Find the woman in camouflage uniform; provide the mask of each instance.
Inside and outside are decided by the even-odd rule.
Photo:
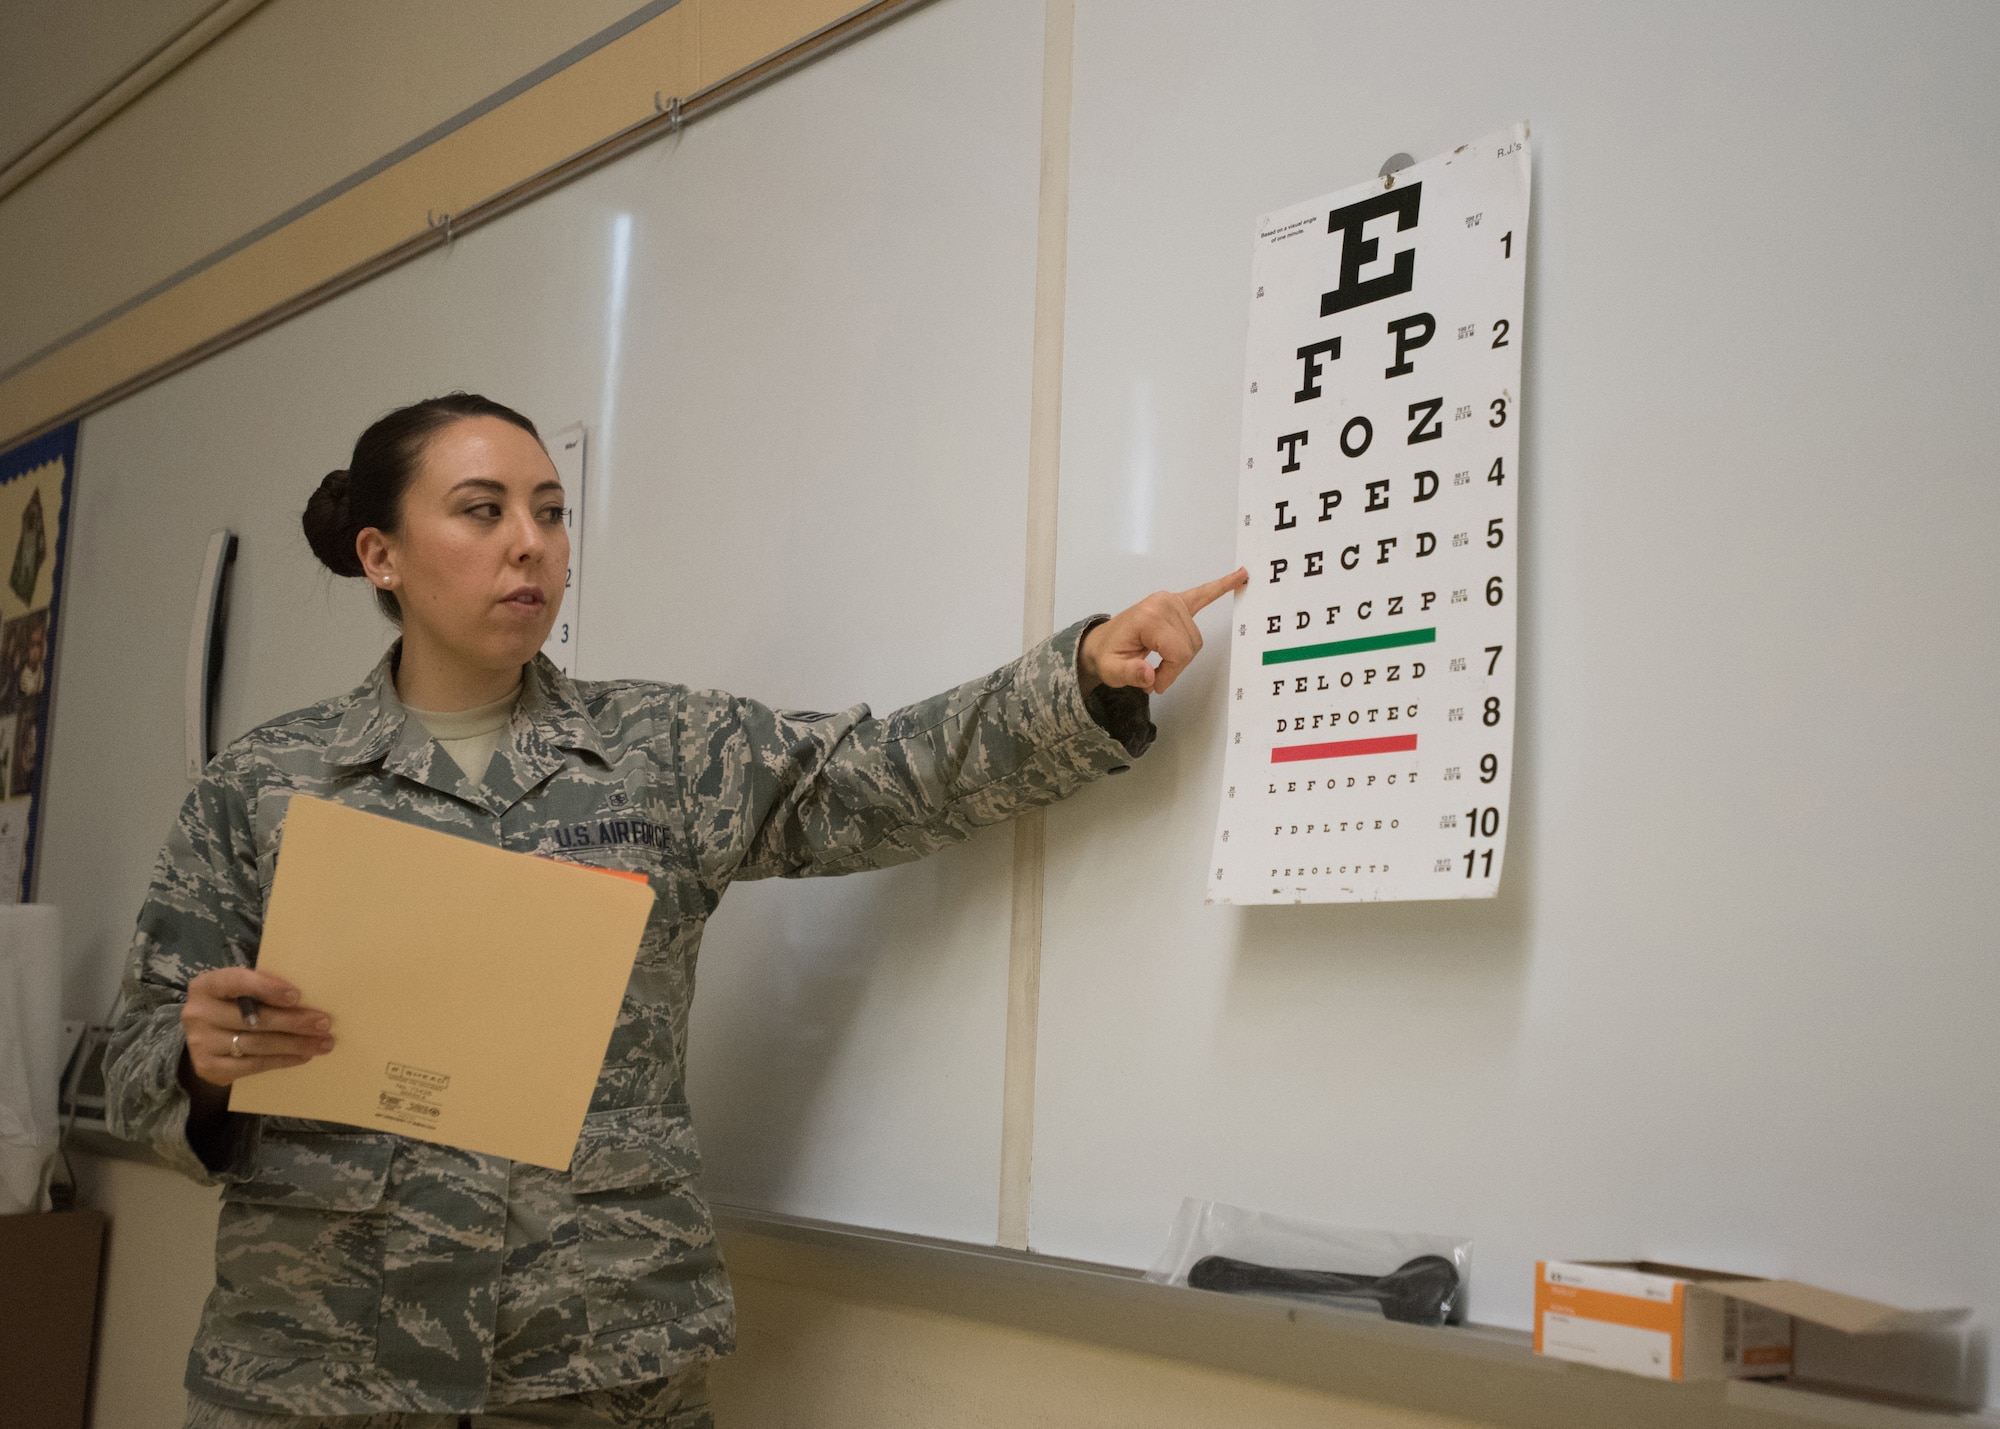
[[[862,705],[832,716],[781,712],[724,693],[634,681],[572,682],[538,654],[559,604],[569,559],[562,489],[531,422],[501,405],[462,392],[390,413],[360,437],[349,468],[326,477],[303,518],[313,549],[337,574],[367,578],[402,635],[361,688],[254,729],[211,762],[169,836],[139,922],[108,1067],[111,1125],[198,1181],[223,1185],[216,1278],[188,1364],[189,1425],[221,1429],[447,1429],[455,1425],[708,1426],[705,1364],[732,1345],[733,1309],[705,1203],[683,1085],[688,1008],[702,927],[733,880],[853,872],[911,860],[1127,767],[1152,739],[1147,693],[1166,688],[1201,646],[1192,613],[1246,579],[1242,573],[1070,627],[993,673],[878,720]],[[254,969],[286,802],[300,792],[501,847],[645,874],[658,896],[571,1164],[564,1173],[372,1130],[226,1111],[230,1082],[331,1051],[337,1029],[281,979]],[[483,739],[449,723],[465,712],[498,711]],[[253,1027],[238,1009],[243,997],[263,1005]]]

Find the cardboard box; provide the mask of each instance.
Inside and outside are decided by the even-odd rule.
[[[1785,1377],[1791,1372],[1794,1317],[1853,1334],[1934,1328],[1963,1316],[1963,1311],[1912,1312],[1794,1281],[1762,1279],[1650,1262],[1545,1261],[1537,1263],[1533,1344],[1537,1353],[1663,1379],[1680,1380]]]

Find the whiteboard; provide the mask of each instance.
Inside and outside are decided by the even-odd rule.
[[[1986,534],[2000,514],[1990,417],[2000,362],[2000,292],[1988,270],[2000,199],[1983,139],[2000,121],[2000,12],[1959,7],[1741,6],[1191,4],[1085,0],[1077,14],[1059,608],[1085,608],[1218,569],[1230,561],[1249,217],[1366,177],[1397,150],[1424,158],[1523,117],[1536,144],[1523,405],[1520,705],[1508,873],[1493,903],[1243,909],[1199,906],[1221,751],[1223,661],[1198,663],[1160,708],[1161,739],[1136,776],[1090,792],[1050,816],[1032,1230],[1041,1251],[1146,1264],[1184,1194],[1354,1225],[1453,1232],[1473,1238],[1472,1317],[1525,1328],[1537,1256],[1635,1256],[1799,1277],[1913,1306],[1971,1304],[2000,1319],[2000,1259],[1993,1236],[2000,965],[1982,895],[2000,851],[1993,717],[2000,610]],[[1204,616],[1213,650],[1229,616]]]
[[[1469,1234],[1474,1318],[1524,1327],[1534,1258],[1642,1255],[1802,1277],[1904,1304],[2000,1307],[1992,1218],[2000,976],[1983,895],[2000,852],[1992,538],[2000,502],[1990,438],[2000,312],[1989,260],[2000,212],[1987,138],[2000,123],[2000,13],[1975,7],[1656,7],[1081,0],[1077,11],[1057,620],[1218,574],[1229,562],[1251,220],[1366,177],[1398,149],[1424,157],[1524,117],[1536,142],[1522,421],[1521,692],[1509,861],[1492,902],[1234,909],[1201,906],[1221,751],[1227,605],[1203,616],[1211,651],[1155,708],[1162,737],[1133,775],[1091,788],[1050,816],[1031,1227],[1039,1251],[1146,1265],[1185,1194],[1361,1226]],[[317,570],[296,527],[303,498],[372,417],[419,394],[464,385],[590,435],[579,671],[720,685],[779,704],[897,706],[1010,659],[1020,643],[1042,0],[941,0],[735,106],[84,422],[51,763],[42,896],[67,908],[74,1012],[108,999],[153,858],[180,798],[180,658],[206,533],[225,524],[243,535],[218,728],[227,735],[358,682],[388,638],[362,590]],[[818,885],[739,887],[712,923],[695,1004],[691,1093],[717,1200],[979,1242],[995,1237],[1011,842],[1004,829],[915,868]]]

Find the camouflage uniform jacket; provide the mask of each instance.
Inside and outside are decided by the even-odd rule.
[[[778,712],[723,693],[634,681],[572,682],[539,656],[483,786],[468,779],[395,697],[392,652],[357,691],[265,724],[218,755],[189,797],[163,851],[140,918],[108,1064],[111,1127],[200,1181],[223,1183],[216,1277],[190,1358],[186,1386],[204,1398],[262,1411],[339,1416],[387,1411],[460,1412],[662,1377],[731,1347],[734,1309],[704,1200],[684,1089],[686,1032],[699,940],[726,887],[736,879],[844,873],[902,863],[1065,795],[1141,753],[1152,732],[1138,691],[1080,693],[1074,666],[1082,622],[991,674],[877,720],[864,705],[833,715]],[[658,896],[573,1159],[565,1173],[350,1126],[234,1114],[190,1144],[178,1010],[196,973],[254,958],[290,794],[308,794],[508,849],[645,873]]]

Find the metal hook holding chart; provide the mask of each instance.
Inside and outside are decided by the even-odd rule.
[[[656,113],[665,115],[668,120],[668,129],[670,133],[679,133],[683,123],[681,100],[678,95],[663,101],[661,91],[656,90],[653,97],[654,108]]]

